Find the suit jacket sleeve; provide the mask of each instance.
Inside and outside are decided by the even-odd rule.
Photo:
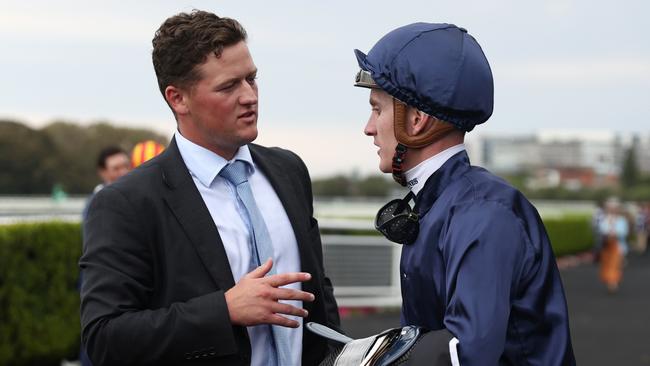
[[[163,273],[154,273],[154,264],[159,258],[154,258],[152,231],[146,229],[153,224],[143,214],[138,212],[121,192],[112,187],[107,187],[98,193],[92,201],[84,227],[84,251],[80,263],[84,279],[81,292],[82,339],[93,362],[97,365],[162,364],[161,360],[171,364],[178,364],[187,359],[216,357],[236,353],[237,348],[223,292],[219,291],[203,295],[184,302],[176,302],[165,308],[152,309],[150,304],[154,301],[156,282]]]
[[[310,232],[315,234],[313,239],[317,245],[316,253],[319,267],[323,277],[323,294],[328,326],[341,332],[340,319],[337,304],[333,292],[333,286],[331,281],[327,276],[325,272],[319,228],[317,220],[313,216],[313,196],[310,176],[307,168],[304,163],[296,154],[291,153],[297,161],[302,175],[301,181],[305,191],[306,202],[308,206],[311,224]]]

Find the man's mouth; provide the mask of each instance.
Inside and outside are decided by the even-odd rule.
[[[249,111],[244,113],[243,113],[238,116],[238,118],[248,118],[256,115],[256,111]]]

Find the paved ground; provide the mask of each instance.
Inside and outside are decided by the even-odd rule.
[[[631,254],[626,265],[622,286],[617,294],[609,294],[598,280],[598,268],[593,263],[583,263],[573,267],[561,270],[569,307],[573,346],[578,364],[591,366],[630,365],[650,365],[650,254],[639,256]],[[342,320],[344,329],[353,337],[367,336],[399,324],[399,312],[393,309],[373,314],[353,314]]]

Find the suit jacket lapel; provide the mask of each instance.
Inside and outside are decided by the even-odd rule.
[[[208,210],[183,161],[174,138],[161,157],[161,163],[163,170],[163,179],[169,189],[165,191],[164,198],[179,223],[195,248],[207,270],[219,287],[224,290],[231,288],[235,284],[225,250],[217,229]],[[309,214],[302,201],[295,199],[295,192],[302,190],[297,179],[290,177],[283,166],[259,151],[259,147],[251,144],[250,149],[253,159],[268,179],[283,205],[290,221],[297,241],[302,270],[313,274],[317,273],[317,262],[310,250],[310,245],[307,224],[310,220],[304,216]],[[316,289],[312,285],[313,280],[303,284],[304,290],[312,292]]]
[[[252,157],[255,162],[261,169],[271,184],[283,205],[292,226],[298,245],[301,262],[301,267],[303,271],[314,274],[317,268],[315,260],[311,251],[309,250],[310,246],[307,223],[309,222],[309,218],[303,217],[309,214],[306,208],[301,207],[302,201],[296,199],[296,192],[302,190],[297,179],[290,177],[283,166],[278,162],[271,159],[265,154],[259,151],[259,147],[250,143],[249,146]],[[311,292],[315,290],[312,285],[313,280],[303,284],[303,290]],[[307,309],[310,303],[304,303]]]
[[[219,288],[225,291],[235,285],[225,249],[217,229],[211,216],[183,161],[174,138],[164,153],[165,157],[160,161],[163,169],[163,179],[168,189],[164,191],[164,199],[193,245],[206,268]]]

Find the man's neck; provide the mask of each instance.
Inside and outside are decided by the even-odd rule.
[[[464,132],[458,131],[459,132],[454,132],[433,143],[422,148],[414,149],[416,148],[409,148],[406,154],[403,170],[406,171],[416,166],[426,160],[451,147],[464,143]]]
[[[239,147],[227,148],[219,146],[204,138],[204,136],[200,134],[193,134],[183,130],[179,126],[178,130],[182,136],[193,143],[213,152],[228,161],[232,159],[238,151]]]

